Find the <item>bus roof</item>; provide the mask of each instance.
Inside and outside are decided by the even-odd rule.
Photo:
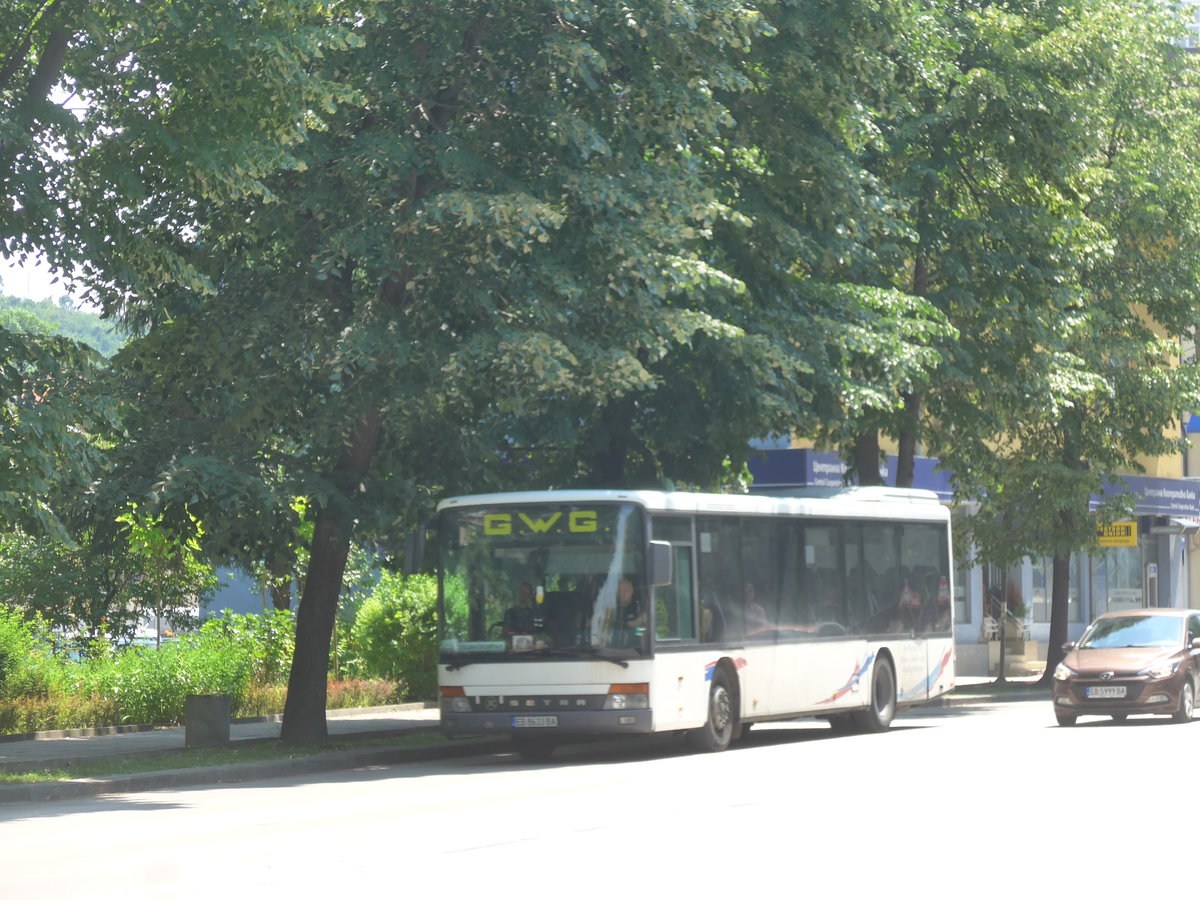
[[[675,491],[669,492],[642,490],[561,490],[514,492],[459,496],[444,499],[438,505],[438,510],[497,505],[616,502],[635,503],[653,512],[730,513],[750,515],[796,515],[879,518],[905,517],[942,521],[949,518],[949,512],[933,491],[884,487],[847,486],[794,489],[771,494],[723,494]]]

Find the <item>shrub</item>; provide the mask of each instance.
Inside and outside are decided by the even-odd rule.
[[[384,680],[350,680],[346,681],[332,681],[328,684],[326,709],[351,709],[365,707],[390,705],[398,702],[402,697],[405,689],[403,685]]]
[[[287,691],[285,685],[277,684],[266,684],[256,681],[249,685],[246,690],[231,707],[231,715],[235,718],[261,717],[281,714],[285,707]]]
[[[288,680],[295,642],[295,621],[289,610],[273,610],[269,613],[244,615],[224,610],[219,617],[210,618],[201,628],[201,634],[219,635],[250,655],[254,663],[254,681],[261,684],[285,684]]]
[[[432,699],[436,693],[436,578],[428,575],[403,575],[385,572],[359,609],[344,649],[346,668],[363,678],[375,678],[404,684],[406,699]]]
[[[119,715],[114,701],[94,696],[80,696],[59,695],[52,697],[18,697],[0,702],[0,734],[23,734],[41,731],[51,731],[94,727],[117,723]]]
[[[171,724],[183,721],[187,694],[230,694],[236,708],[252,682],[256,663],[254,651],[249,642],[236,639],[218,627],[183,636],[159,648],[135,647],[81,663],[78,688],[81,693],[92,693],[115,702],[121,723]]]
[[[52,641],[45,623],[40,619],[27,620],[18,610],[0,606],[0,696],[44,696],[53,690],[54,685],[63,679],[62,669],[64,661],[57,659],[52,652]]]

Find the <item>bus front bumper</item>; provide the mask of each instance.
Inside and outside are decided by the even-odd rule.
[[[550,737],[554,735],[605,735],[649,733],[653,731],[653,711],[646,709],[628,710],[602,710],[538,713],[481,712],[459,713],[442,710],[440,726],[442,733],[449,737],[488,735],[521,735]]]

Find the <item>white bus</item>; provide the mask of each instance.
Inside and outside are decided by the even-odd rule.
[[[561,490],[457,497],[440,502],[439,697],[442,732],[450,736],[509,734],[522,757],[545,758],[571,737],[685,731],[698,749],[721,751],[754,723],[805,717],[824,717],[838,731],[886,731],[897,710],[938,697],[953,688],[952,577],[949,512],[931,492],[880,488],[799,491],[793,496],[725,495],[678,492]]]

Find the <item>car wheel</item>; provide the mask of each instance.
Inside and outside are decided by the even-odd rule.
[[[1194,710],[1195,692],[1194,685],[1190,679],[1184,683],[1181,693],[1179,707],[1172,717],[1175,722],[1180,723],[1186,723],[1192,720]]]
[[[894,672],[889,659],[877,659],[873,668],[870,705],[864,710],[851,714],[858,731],[865,733],[878,733],[888,730],[896,712],[896,685]]]
[[[1058,725],[1067,727],[1076,725],[1077,715],[1063,712],[1056,711],[1055,715]]]
[[[704,752],[720,752],[728,748],[733,738],[735,719],[733,695],[728,683],[728,679],[723,670],[718,667],[714,670],[709,696],[707,720],[704,726],[690,733],[690,740],[694,748]]]

